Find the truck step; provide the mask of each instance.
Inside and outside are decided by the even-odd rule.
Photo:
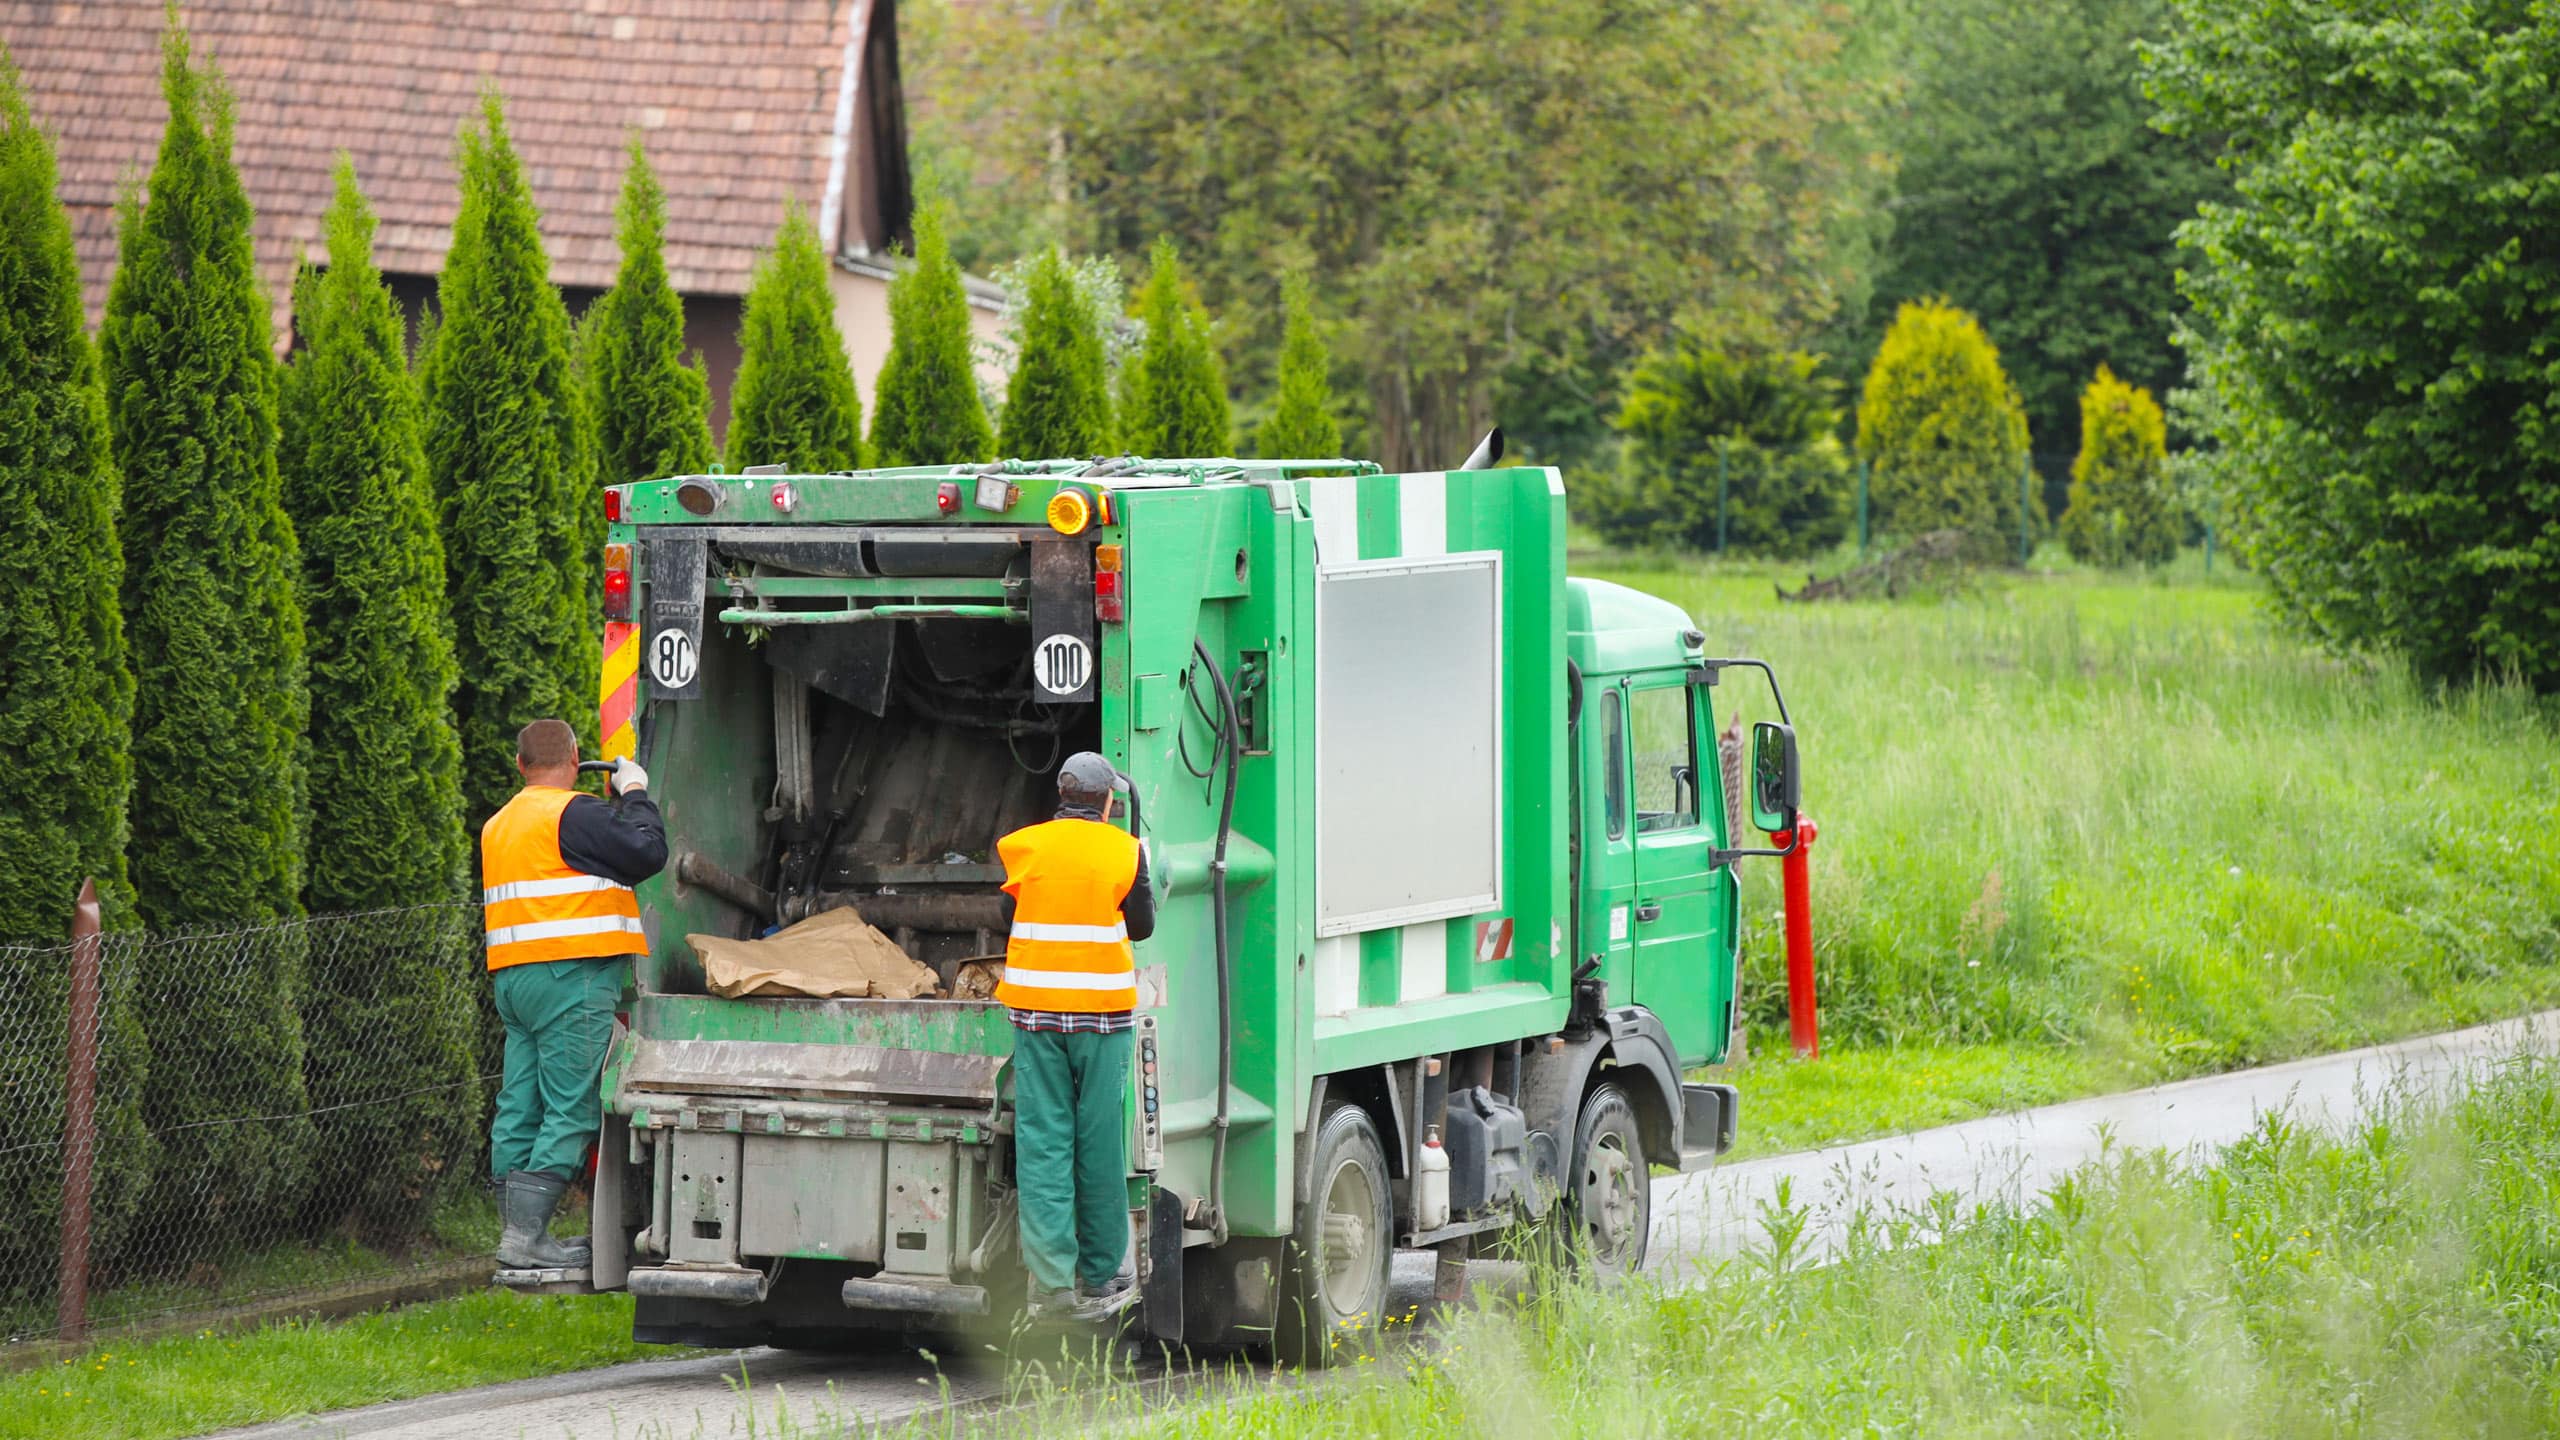
[[[492,1274],[492,1284],[527,1294],[594,1294],[590,1270],[584,1267],[527,1269],[498,1268]]]
[[[939,1283],[912,1283],[871,1278],[846,1279],[841,1288],[842,1302],[850,1309],[924,1315],[982,1315],[988,1312],[988,1299],[985,1287]]]

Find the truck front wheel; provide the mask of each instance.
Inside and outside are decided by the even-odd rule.
[[[1579,1111],[1565,1213],[1569,1223],[1573,1261],[1604,1282],[1622,1278],[1640,1271],[1647,1252],[1650,1216],[1650,1172],[1642,1147],[1636,1112],[1624,1092],[1612,1083],[1593,1087]]]
[[[1387,1302],[1394,1238],[1388,1163],[1371,1118],[1356,1105],[1342,1105],[1328,1112],[1312,1140],[1307,1192],[1298,1203],[1296,1223],[1287,1248],[1287,1278],[1275,1340],[1279,1359],[1311,1368],[1349,1359],[1378,1325]]]

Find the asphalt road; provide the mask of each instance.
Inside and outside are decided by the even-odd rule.
[[[1767,1207],[1783,1193],[1806,1214],[1800,1245],[1817,1260],[1838,1240],[1848,1214],[1861,1204],[1915,1205],[1941,1190],[1970,1201],[2034,1196],[2111,1145],[2201,1156],[2244,1136],[2271,1110],[2324,1128],[2345,1125],[2391,1091],[2438,1092],[2463,1071],[2524,1049],[2560,1049],[2560,1010],[2538,1016],[2390,1045],[2032,1110],[1851,1145],[1763,1159],[1655,1182],[1650,1267],[1677,1283],[1705,1264],[1760,1244]],[[520,1436],[540,1440],[677,1440],[706,1437],[839,1434],[955,1405],[1001,1405],[1008,1399],[1004,1370],[990,1354],[959,1346],[930,1360],[911,1351],[809,1356],[762,1349],[709,1358],[642,1363],[404,1401],[230,1432],[230,1440],[474,1440]],[[1432,1275],[1429,1256],[1403,1256],[1397,1266],[1398,1303],[1427,1305]],[[1166,1374],[1162,1363],[1127,1357],[1128,1372],[1179,1386],[1196,1377]]]

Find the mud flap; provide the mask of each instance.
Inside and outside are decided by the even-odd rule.
[[[1162,1187],[1151,1187],[1147,1216],[1146,1254],[1147,1266],[1141,1285],[1144,1309],[1142,1324],[1146,1333],[1166,1344],[1184,1343],[1184,1290],[1183,1207],[1180,1197]]]

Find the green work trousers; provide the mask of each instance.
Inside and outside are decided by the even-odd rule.
[[[503,1079],[497,1098],[491,1145],[491,1173],[499,1178],[516,1171],[542,1171],[573,1179],[580,1173],[601,1121],[600,1075],[617,1008],[629,971],[629,956],[522,963],[494,972],[495,1005],[504,1027]]]
[[[1135,1033],[1060,1033],[1017,1028],[1014,1033],[1015,1166],[1022,1252],[1033,1282],[1044,1289],[1063,1290],[1078,1282],[1096,1289],[1117,1275],[1129,1241],[1125,1096]]]

